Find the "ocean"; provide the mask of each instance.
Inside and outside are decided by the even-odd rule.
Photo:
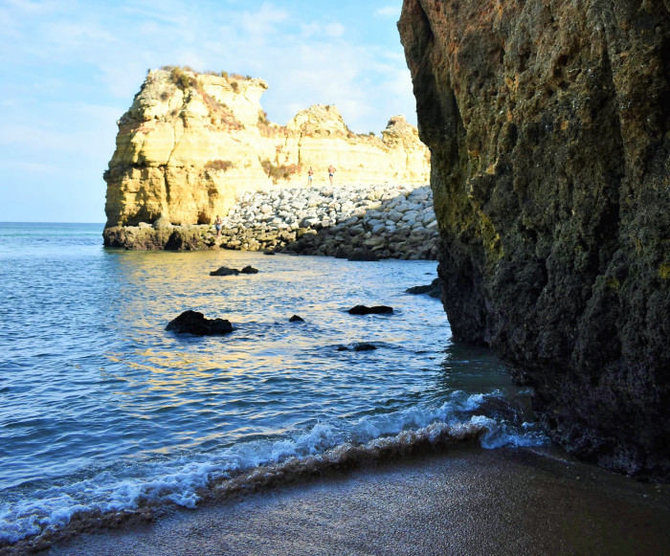
[[[530,392],[513,384],[503,363],[487,350],[453,343],[445,313],[438,299],[405,293],[406,288],[430,283],[437,273],[435,261],[354,262],[326,257],[303,257],[217,250],[204,252],[138,252],[103,249],[100,224],[0,224],[0,539],[0,545],[67,527],[71,519],[113,512],[132,512],[148,504],[191,507],[230,480],[245,481],[256,469],[332,461],[342,454],[364,454],[384,447],[478,439],[484,448],[539,445],[547,442],[529,411]],[[235,331],[223,337],[197,337],[164,331],[166,324],[187,308],[232,321]],[[351,316],[346,310],[357,304],[393,306],[393,315]],[[222,265],[238,268],[250,264],[259,274],[219,277],[208,274]],[[373,343],[375,350],[355,351],[356,344]],[[288,322],[295,313],[306,322]]]

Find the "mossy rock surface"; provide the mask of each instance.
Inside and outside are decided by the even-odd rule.
[[[399,27],[414,85],[421,139],[432,149],[432,190],[442,243],[439,272],[444,284],[444,301],[455,339],[491,345],[513,365],[517,379],[535,387],[535,407],[553,438],[578,455],[622,472],[670,478],[670,263],[670,13],[667,3],[642,4],[629,0],[572,2],[557,0],[541,3],[501,3],[488,0],[453,2],[405,0]]]

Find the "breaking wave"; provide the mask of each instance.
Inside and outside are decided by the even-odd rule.
[[[326,471],[344,469],[438,449],[466,441],[478,441],[483,448],[491,449],[506,446],[537,446],[547,441],[535,424],[523,421],[523,412],[509,404],[499,392],[471,395],[455,390],[442,405],[432,408],[413,407],[390,413],[365,416],[348,425],[345,421],[320,422],[302,433],[288,438],[267,438],[233,445],[215,453],[186,456],[136,465],[124,464],[66,483],[46,485],[42,490],[30,484],[32,494],[30,500],[21,500],[21,487],[12,492],[12,499],[0,510],[0,547],[7,547],[22,540],[34,548],[93,527],[111,527],[121,521],[149,518],[166,505],[193,508],[202,500],[217,499],[243,491],[256,490],[317,475]]]

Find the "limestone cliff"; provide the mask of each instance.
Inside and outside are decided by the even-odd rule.
[[[536,387],[536,407],[554,438],[579,455],[624,472],[670,477],[670,158],[670,5],[666,1],[607,0],[525,2],[488,0],[405,0],[399,27],[414,85],[421,138],[431,149],[433,167],[431,180],[442,241],[440,273],[445,285],[444,303],[456,338],[490,344],[515,366],[518,378]]]
[[[237,76],[201,74],[180,67],[150,71],[128,112],[120,119],[115,152],[104,175],[107,186],[107,227],[159,222],[178,225],[211,223],[217,214],[225,215],[240,193],[282,186],[307,185],[307,171],[312,166],[315,184],[327,181],[327,168],[332,164],[336,169],[336,183],[397,183],[422,185],[428,183],[430,167],[428,149],[419,141],[417,131],[401,117],[392,118],[382,136],[353,134],[334,106],[316,106],[300,112],[285,127],[269,122],[260,104],[260,98],[267,86],[262,80]]]

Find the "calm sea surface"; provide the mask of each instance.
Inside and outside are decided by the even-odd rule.
[[[485,426],[484,447],[539,444],[545,441],[524,413],[490,412],[491,400],[523,406],[526,394],[513,386],[503,365],[488,352],[451,343],[448,322],[439,300],[404,293],[406,288],[431,282],[437,263],[422,261],[350,262],[336,259],[219,251],[188,253],[107,251],[102,248],[101,224],[0,224],[0,542],[11,542],[49,527],[65,526],[73,512],[128,510],[147,500],[193,506],[209,482],[258,466],[323,453],[346,444],[361,444],[438,424]],[[179,336],[164,330],[167,323],[188,308],[231,320],[236,331],[225,337]],[[394,306],[394,315],[350,316],[346,311],[355,304],[382,304]],[[210,278],[209,272],[223,265],[240,268],[249,264],[259,269],[259,274]],[[379,349],[362,352],[347,349],[359,342],[371,342]],[[303,317],[306,323],[288,323],[293,313]]]

